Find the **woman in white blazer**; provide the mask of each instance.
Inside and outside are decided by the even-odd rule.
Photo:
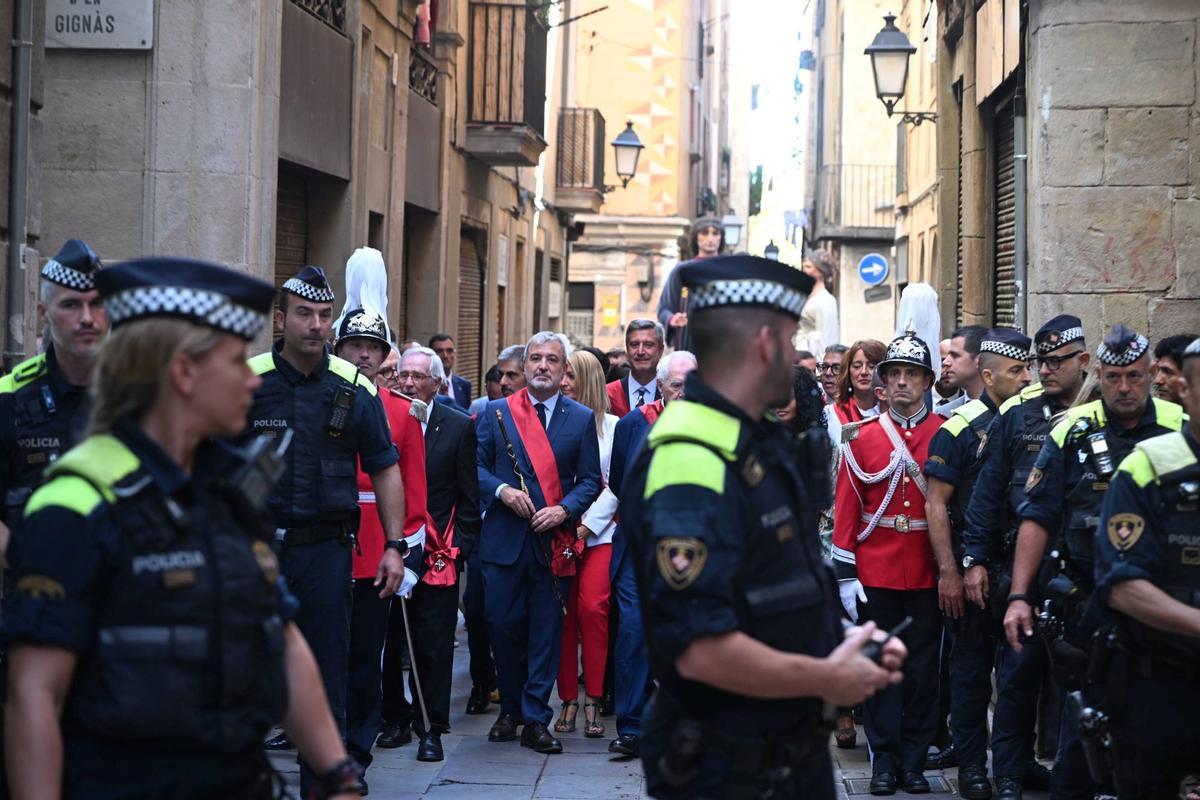
[[[618,499],[607,486],[612,450],[612,441],[618,418],[607,411],[609,403],[599,361],[589,352],[577,350],[571,354],[562,386],[562,393],[594,411],[605,486],[600,496],[583,515],[577,528],[577,536],[586,542],[572,583],[564,626],[558,681],[562,710],[554,726],[557,733],[574,732],[578,709],[578,679],[581,649],[586,699],[584,703],[585,736],[596,739],[605,735],[605,729],[598,716],[604,688],[609,636],[608,623],[611,588],[609,569]]]

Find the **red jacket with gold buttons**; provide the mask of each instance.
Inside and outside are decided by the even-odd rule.
[[[935,587],[937,572],[925,515],[925,497],[918,485],[920,471],[927,459],[928,445],[945,420],[931,412],[912,428],[904,428],[891,419],[917,466],[916,470],[906,470],[901,464],[874,483],[866,483],[853,470],[844,456],[840,459],[835,493],[833,542],[835,567],[840,578],[857,577],[864,586],[900,590],[930,589]],[[893,446],[879,418],[869,418],[861,423],[843,428],[843,442],[851,451],[862,473],[871,474],[885,471],[893,457]],[[900,476],[879,522],[861,542],[860,535],[868,529],[870,520],[886,499],[892,475],[898,469]]]

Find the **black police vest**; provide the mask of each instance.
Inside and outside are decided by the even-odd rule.
[[[248,531],[220,498],[210,497],[203,507],[182,508],[163,496],[149,476],[139,469],[110,489],[119,497],[107,512],[120,531],[95,614],[98,638],[94,649],[81,656],[64,714],[64,731],[96,738],[152,741],[155,747],[239,754],[259,747],[266,732],[283,717],[288,702],[284,660],[284,624],[278,615],[278,563],[264,531]]]
[[[1016,511],[1025,498],[1025,485],[1045,442],[1053,427],[1053,416],[1051,406],[1043,395],[1021,402],[1022,426],[1020,444],[1011,455],[1011,462],[1013,473],[1009,488],[1009,503],[1010,519],[1015,519]]]
[[[12,373],[13,383],[20,384],[12,393],[13,428],[15,435],[15,450],[6,455],[9,463],[9,476],[4,499],[4,520],[11,529],[18,526],[25,506],[32,493],[41,483],[44,470],[81,439],[87,416],[86,393],[82,391],[63,397],[52,390],[44,355],[20,364]],[[22,377],[30,382],[21,384]]]
[[[1159,476],[1162,501],[1160,509],[1161,530],[1165,538],[1166,563],[1161,572],[1158,587],[1173,598],[1194,608],[1200,609],[1200,465],[1193,457],[1192,463],[1183,468]],[[1193,667],[1200,662],[1200,639],[1163,632],[1126,618],[1121,631],[1130,637],[1132,645],[1137,649]],[[1149,442],[1142,445],[1154,464],[1154,455],[1150,446],[1158,442]]]
[[[967,510],[982,466],[981,451],[986,438],[986,430],[997,413],[990,407],[968,423],[969,434],[972,438],[967,450],[970,456],[955,491],[952,513],[952,526],[956,551],[956,561],[961,561],[961,536],[965,521]]]
[[[793,439],[781,434],[777,439],[757,444],[728,467],[726,489],[743,497],[741,505],[748,510],[744,532],[747,543],[734,584],[734,609],[740,631],[774,649],[825,658],[842,639],[837,615],[840,605],[833,573],[822,557],[816,532],[819,509],[809,500],[798,465],[799,451]],[[727,693],[671,675],[667,681],[686,713],[705,709],[705,723],[730,735],[758,738],[790,734],[813,724],[822,713],[823,703],[816,698],[764,701]]]
[[[1082,588],[1089,592],[1094,588],[1094,542],[1100,519],[1100,511],[1109,482],[1098,476],[1089,457],[1082,464],[1078,461],[1080,453],[1086,453],[1086,446],[1082,438],[1068,438],[1063,450],[1064,469],[1075,480],[1067,488],[1066,503],[1067,513],[1059,540],[1061,555],[1071,566],[1071,578]],[[1106,426],[1108,447],[1114,464],[1118,464],[1133,451],[1137,440],[1113,434],[1112,429]]]

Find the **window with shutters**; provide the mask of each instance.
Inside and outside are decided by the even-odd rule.
[[[999,327],[1011,327],[1015,325],[1016,298],[1015,247],[1016,234],[1015,153],[1015,126],[1014,107],[1011,99],[999,105],[994,119],[992,144],[994,185],[993,212],[993,325]]]

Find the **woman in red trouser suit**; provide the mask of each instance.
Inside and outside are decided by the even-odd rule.
[[[606,731],[599,719],[599,707],[604,688],[608,643],[608,622],[611,587],[609,569],[618,500],[606,485],[600,496],[584,514],[577,529],[577,536],[586,539],[586,546],[577,569],[576,579],[572,583],[564,626],[558,680],[562,710],[554,731],[561,733],[574,731],[578,707],[578,676],[580,644],[582,639],[582,658],[585,689],[585,736],[592,738],[602,737]],[[563,394],[593,410],[596,416],[602,472],[607,482],[613,438],[617,417],[608,413],[608,399],[599,362],[590,352],[577,350],[571,354],[562,386]]]

